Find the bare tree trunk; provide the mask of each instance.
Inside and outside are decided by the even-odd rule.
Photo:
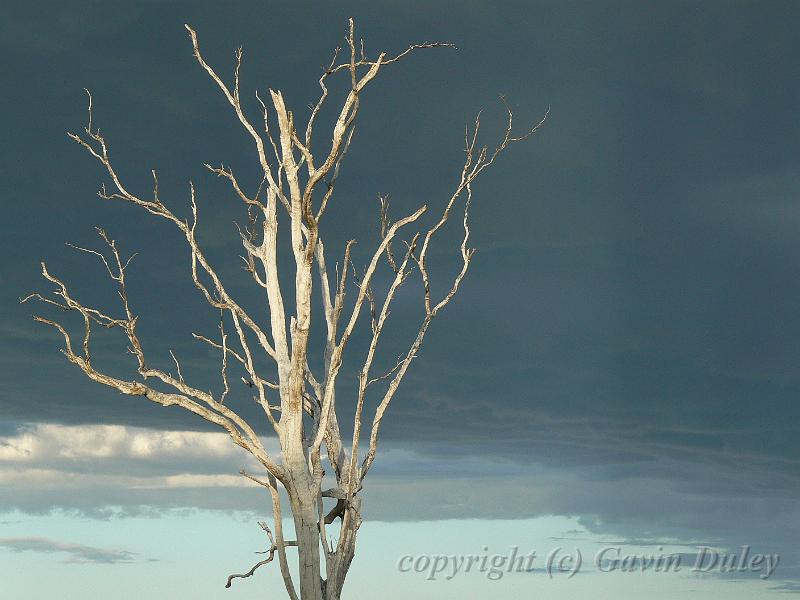
[[[342,522],[334,567],[328,575],[326,587],[326,600],[340,600],[345,579],[355,554],[357,532],[361,524],[360,508],[361,504],[359,496],[351,500],[351,505],[345,508],[342,518]]]
[[[298,555],[299,581],[300,600],[323,600],[322,580],[320,570],[320,545],[319,524],[317,508],[317,496],[306,492],[311,490],[294,490],[290,495],[290,501],[295,527]]]
[[[301,600],[324,600],[320,567],[320,540],[318,500],[320,496],[319,480],[309,470],[305,449],[302,442],[303,438],[302,413],[302,399],[298,396],[296,401],[288,404],[299,409],[287,413],[281,427],[286,426],[281,437],[287,475],[284,485],[287,491],[294,522],[298,556],[299,594]]]

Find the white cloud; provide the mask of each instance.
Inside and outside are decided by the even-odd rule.
[[[145,494],[137,496],[142,501],[150,494],[152,503],[159,504],[152,491],[185,490],[215,488],[248,488],[256,485],[237,473],[242,468],[258,474],[262,469],[251,456],[233,444],[226,433],[171,430],[158,430],[112,425],[69,426],[50,424],[36,424],[21,428],[14,434],[0,438],[0,485],[10,491],[12,498],[59,496],[59,492],[87,495],[101,493],[94,499],[97,505],[109,504],[135,490]],[[265,446],[275,451],[273,440],[263,439]],[[104,492],[111,492],[110,497],[102,498]]]
[[[227,434],[219,432],[165,431],[113,425],[93,425],[71,426],[51,424],[38,424],[32,427],[23,429],[14,435],[0,438],[0,462],[23,463],[35,463],[55,459],[74,460],[124,458],[136,460],[162,460],[169,457],[220,458],[242,456],[242,451],[233,445]]]
[[[0,461],[15,462],[37,462],[54,458],[62,458],[75,460],[120,457],[145,460],[162,460],[166,457],[179,455],[198,457],[233,457],[241,454],[240,450],[232,444],[227,434],[215,432],[183,431],[163,431],[116,425],[60,425],[38,424],[30,428],[26,428],[12,436],[0,438]]]

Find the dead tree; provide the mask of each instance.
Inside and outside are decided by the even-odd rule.
[[[195,334],[196,339],[220,351],[222,390],[218,395],[190,385],[173,353],[176,375],[151,365],[137,332],[138,317],[131,307],[126,286],[127,264],[111,236],[98,229],[107,250],[77,249],[97,256],[118,289],[122,309],[114,314],[82,303],[42,262],[42,276],[54,286],[53,295],[33,294],[25,298],[80,315],[84,329],[77,342],[62,323],[37,315],[33,319],[56,329],[63,338],[62,353],[90,379],[131,396],[138,396],[160,405],[181,407],[224,429],[235,443],[251,454],[264,469],[264,474],[241,473],[271,493],[274,527],[261,523],[269,539],[268,557],[243,574],[230,575],[228,581],[249,576],[276,556],[289,598],[307,600],[338,600],[356,548],[356,535],[362,520],[361,489],[375,460],[382,421],[433,320],[458,292],[475,251],[469,245],[469,211],[475,179],[512,143],[528,137],[542,125],[544,119],[523,135],[513,136],[511,109],[502,136],[494,149],[479,144],[480,113],[465,135],[465,159],[449,196],[443,199],[427,227],[420,227],[427,205],[393,222],[389,219],[387,202],[381,202],[379,243],[356,281],[355,299],[346,301],[353,240],[344,245],[342,262],[331,280],[320,228],[333,196],[339,172],[351,142],[363,92],[382,70],[417,50],[451,46],[441,42],[414,44],[394,56],[383,52],[369,59],[350,19],[343,59],[339,48],[318,80],[321,91],[302,131],[279,91],[270,90],[267,102],[256,94],[260,109],[258,122],[247,117],[240,96],[241,48],[237,52],[232,84],[226,84],[202,55],[196,32],[187,25],[195,58],[227,100],[254,145],[263,181],[254,194],[247,194],[230,167],[205,165],[212,173],[227,180],[250,217],[250,226],[240,232],[245,264],[254,284],[265,290],[268,323],[254,317],[233,297],[196,238],[197,208],[194,185],[188,185],[192,219],[180,219],[161,199],[154,170],[152,195],[143,198],[125,185],[110,157],[108,143],[92,121],[92,100],[90,94],[88,123],[81,133],[68,135],[100,163],[112,183],[98,192],[102,200],[128,202],[173,225],[189,247],[191,280],[210,306],[222,314],[218,339]],[[420,277],[424,311],[416,336],[388,373],[374,374],[372,367],[390,309],[400,287],[415,273]],[[352,440],[342,440],[336,404],[336,385],[348,343],[365,311],[368,319],[368,349],[358,372]],[[137,376],[123,380],[96,369],[91,354],[92,326],[121,330],[137,363]],[[461,221],[460,264],[440,298],[431,293],[428,253],[443,227],[456,213]],[[253,425],[225,402],[230,390],[229,366],[236,362],[280,444],[279,458],[269,453]],[[350,80],[332,130],[324,134],[331,147],[320,154],[315,121],[329,98],[328,81],[338,75]],[[278,213],[286,210],[289,246],[294,264],[294,307],[286,307],[278,275]],[[325,346],[317,376],[309,364],[309,335],[312,325],[312,302],[320,302],[324,314]],[[286,540],[282,526],[282,487],[294,522],[294,540]],[[365,417],[368,388],[381,385],[371,422]],[[390,284],[381,297],[375,292],[375,273],[387,268]],[[323,490],[323,460],[328,460],[336,486]],[[263,362],[266,354],[278,376],[271,379],[255,366]],[[290,569],[289,548],[297,552],[297,569]],[[335,545],[329,528],[337,526]]]

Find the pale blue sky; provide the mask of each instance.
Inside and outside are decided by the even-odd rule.
[[[590,534],[574,519],[558,517],[519,520],[455,520],[409,523],[374,522],[363,525],[357,558],[348,587],[348,598],[363,600],[374,598],[377,589],[384,600],[403,600],[409,597],[451,599],[496,597],[503,598],[547,597],[557,600],[639,598],[679,598],[692,594],[710,600],[748,600],[771,597],[778,581],[751,579],[724,582],[717,576],[692,573],[693,562],[686,559],[678,573],[598,572],[590,563],[600,548],[620,546],[617,539]],[[81,600],[87,597],[132,600],[141,598],[250,599],[279,595],[281,583],[278,570],[270,565],[261,568],[256,578],[235,581],[231,589],[221,589],[226,575],[261,559],[247,550],[261,544],[260,529],[242,514],[197,512],[185,515],[156,518],[129,518],[104,521],[57,516],[37,517],[12,512],[2,517],[9,523],[2,528],[12,537],[27,536],[72,540],[94,548],[125,549],[133,553],[130,562],[74,564],[67,552],[50,554],[2,551],[0,569],[5,597],[14,598]],[[430,580],[430,573],[400,572],[397,560],[406,555],[507,555],[516,544],[523,555],[536,550],[533,573],[506,573],[493,581],[480,571],[455,576],[448,580],[441,574]],[[560,547],[574,553],[577,546],[588,562],[572,579],[557,573],[550,579],[544,570],[544,556]],[[624,552],[646,555],[659,552],[652,547],[624,544]],[[691,546],[664,545],[662,553],[698,551]]]

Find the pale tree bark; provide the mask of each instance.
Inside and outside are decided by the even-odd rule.
[[[194,184],[188,185],[192,221],[181,219],[161,200],[155,171],[150,198],[135,195],[123,182],[110,157],[109,146],[92,121],[92,98],[89,93],[89,120],[82,133],[68,135],[100,163],[112,183],[98,192],[102,200],[128,202],[173,225],[188,247],[190,277],[210,307],[221,314],[218,338],[195,333],[195,339],[219,351],[222,391],[218,395],[188,384],[177,356],[170,351],[177,375],[151,365],[137,331],[138,318],[131,306],[126,285],[126,261],[114,241],[102,228],[97,230],[107,249],[74,248],[98,257],[118,291],[122,307],[113,314],[83,303],[42,262],[41,275],[54,286],[53,297],[35,293],[25,298],[80,315],[83,326],[79,344],[64,324],[38,315],[33,318],[56,329],[63,338],[63,354],[89,378],[131,396],[140,396],[163,406],[176,405],[222,428],[264,468],[264,474],[240,473],[270,492],[275,527],[260,523],[268,538],[267,557],[245,573],[230,575],[227,587],[237,578],[248,578],[276,556],[289,598],[305,600],[339,600],[356,548],[365,478],[376,458],[381,424],[412,361],[417,355],[433,320],[457,293],[471,263],[469,212],[475,179],[511,144],[535,133],[545,119],[518,137],[512,133],[512,113],[506,104],[508,122],[496,147],[479,146],[480,114],[465,136],[465,159],[450,196],[445,198],[429,226],[420,225],[429,207],[423,205],[394,222],[389,218],[388,201],[381,199],[379,243],[361,272],[356,274],[350,255],[355,239],[347,243],[332,282],[319,227],[333,197],[339,172],[353,137],[362,92],[384,68],[420,49],[452,46],[441,42],[416,44],[393,56],[383,52],[369,59],[349,20],[344,61],[338,48],[319,79],[320,93],[302,132],[280,91],[270,90],[267,102],[256,94],[261,114],[256,122],[247,117],[241,98],[239,75],[243,52],[238,49],[232,84],[226,84],[202,55],[196,32],[187,25],[195,59],[219,88],[254,145],[262,182],[253,194],[246,193],[230,167],[205,165],[215,175],[225,178],[247,211],[248,224],[240,233],[245,267],[265,296],[266,322],[247,312],[230,292],[202,249],[196,235],[198,211]],[[415,272],[420,276],[424,313],[413,340],[388,372],[373,374],[373,365],[390,311],[399,290]],[[136,361],[136,376],[122,380],[96,369],[91,352],[93,326],[121,330]],[[435,238],[457,211],[461,222],[460,265],[438,299],[432,292],[428,255]],[[368,350],[358,372],[355,412],[351,415],[336,414],[336,386],[346,349],[359,323],[367,326]],[[272,456],[255,430],[226,400],[237,379],[229,376],[234,363],[279,441],[280,455]],[[337,110],[333,130],[320,136],[315,129],[316,119],[329,98],[327,79],[340,74],[349,78],[349,89]],[[279,277],[279,211],[286,212],[288,249],[294,264],[294,306],[286,307]],[[325,318],[324,360],[318,378],[309,366],[309,343],[315,302],[319,302]],[[295,540],[284,538],[281,487],[285,492],[294,524]],[[390,284],[381,296],[375,289],[376,272],[388,268]],[[338,421],[352,417],[353,437],[345,443]],[[273,382],[257,367],[267,357],[278,376]],[[369,404],[368,391],[375,385],[384,387],[373,407]],[[337,485],[323,490],[324,469],[328,468]],[[348,287],[356,285],[355,299],[347,300]],[[367,407],[374,411],[371,421],[364,418]],[[295,561],[297,580],[292,577],[291,562]]]

